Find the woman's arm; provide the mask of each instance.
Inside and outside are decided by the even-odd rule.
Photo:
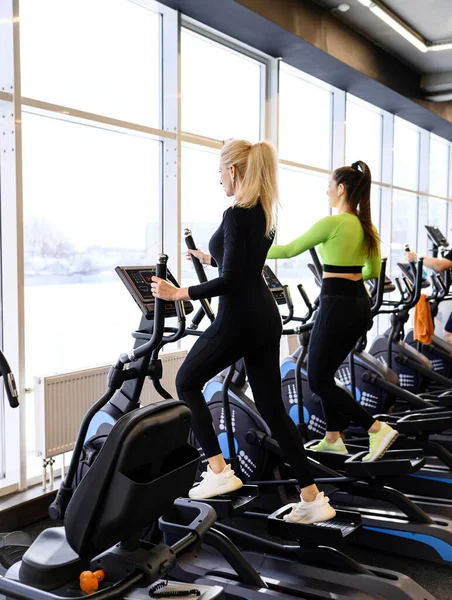
[[[300,254],[310,249],[327,240],[336,227],[334,217],[328,216],[318,221],[305,233],[291,242],[285,245],[275,245],[271,247],[267,255],[267,259],[272,259],[291,258]]]
[[[222,271],[222,275],[214,279],[204,283],[190,287],[188,291],[190,298],[194,300],[224,295],[234,292],[239,288],[246,259],[246,247],[245,242],[246,236],[246,232],[239,209],[229,208],[225,213],[223,220],[224,240],[224,249]]]

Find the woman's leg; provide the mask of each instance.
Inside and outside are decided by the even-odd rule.
[[[320,309],[316,318],[309,347],[308,364],[308,379],[311,390],[321,397],[327,428],[327,438],[329,442],[334,442],[339,436],[340,427],[344,417],[368,430],[375,426],[375,420],[352,396],[336,385],[335,380],[336,371],[343,362],[360,337],[366,330],[370,317],[369,301],[366,297],[322,296]]]
[[[290,513],[285,517],[288,521],[303,523],[310,523],[329,520],[335,516],[335,511],[329,504],[329,500],[318,489],[311,474],[307,457],[300,434],[291,418],[287,415],[282,398],[281,387],[281,378],[279,366],[279,347],[280,337],[269,341],[259,348],[247,352],[245,356],[245,364],[257,409],[272,431],[280,447],[293,471],[301,489],[301,502],[295,505]]]
[[[256,350],[249,352],[245,355],[245,365],[257,409],[272,431],[282,450],[292,468],[301,488],[308,488],[314,485],[314,481],[310,471],[307,457],[300,434],[294,423],[285,410],[281,392],[281,376],[279,366],[279,338]],[[316,495],[318,491],[316,487]]]
[[[226,466],[212,422],[212,417],[206,403],[202,390],[207,381],[224,369],[241,358],[243,351],[239,345],[240,338],[239,334],[226,324],[213,324],[196,342],[188,354],[177,375],[176,384],[178,397],[188,405],[192,413],[192,428],[208,460],[210,467],[214,473],[221,473]]]

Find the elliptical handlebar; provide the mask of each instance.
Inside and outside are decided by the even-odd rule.
[[[308,323],[304,323],[301,325],[291,329],[283,329],[283,335],[292,335],[294,334],[299,335],[309,331],[314,327],[315,321],[311,321]]]
[[[402,308],[409,310],[415,306],[419,300],[421,295],[422,284],[423,264],[424,257],[418,257],[417,266],[414,262],[410,264],[415,275],[414,286],[414,291],[411,298],[406,302],[402,304],[404,304]]]
[[[194,266],[196,274],[200,283],[204,283],[208,281],[204,268],[198,258],[192,255],[192,262]],[[208,299],[201,299],[200,302],[204,312],[210,321],[214,322],[215,316]],[[190,229],[186,228],[184,232],[186,245],[189,250],[197,250],[197,247],[195,243]],[[202,317],[199,317],[199,310],[193,321],[196,328],[201,321]]]
[[[293,319],[294,315],[294,307],[291,294],[290,289],[288,285],[283,285],[283,290],[284,298],[286,302],[289,312],[290,313],[286,316],[282,317],[282,320],[284,326],[286,324]]]
[[[308,296],[305,290],[303,285],[301,283],[297,285],[297,288],[308,310],[308,313],[303,317],[302,318],[303,322],[307,322],[312,316],[315,310],[315,309]]]
[[[2,352],[0,350],[0,376],[3,376],[4,380],[6,394],[11,408],[17,408],[19,405],[17,388],[14,376],[6,359]]]
[[[318,255],[314,247],[309,250],[313,262],[314,264],[314,268],[316,272],[317,279],[321,282],[323,273],[323,268],[318,257]]]
[[[377,283],[375,295],[375,299],[371,310],[371,314],[372,318],[377,315],[380,308],[383,302],[383,296],[384,292],[386,271],[387,259],[385,256],[381,261],[382,262],[379,276],[377,279]]]

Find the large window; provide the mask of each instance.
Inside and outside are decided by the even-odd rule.
[[[346,108],[346,164],[351,164],[358,160],[362,160],[367,163],[371,171],[373,180],[377,181],[381,181],[382,145],[382,124],[383,120],[380,112],[370,105],[359,100],[348,94]]]
[[[435,198],[429,198],[428,205],[428,225],[436,225],[445,236],[447,233],[447,201]]]
[[[233,138],[243,138],[255,143],[260,139],[262,122],[260,110],[265,70],[263,64],[228,48],[205,37],[184,29],[182,35],[182,130],[201,136],[222,140]]]
[[[136,3],[126,0],[20,0],[21,59],[22,94],[26,97],[105,116],[155,127],[159,127],[160,99],[160,33],[159,15]]]
[[[393,152],[394,156],[393,175],[393,182],[395,186],[414,190],[418,190],[419,180],[419,152],[420,136],[419,129],[403,120],[396,117],[394,123],[394,137]]]
[[[326,86],[319,81],[314,84],[314,79],[307,76],[298,71],[283,64],[280,75],[279,116],[279,148],[280,158],[303,164],[326,169],[331,168],[332,99],[332,93]]]
[[[24,206],[26,372],[27,383],[32,388],[33,376],[74,370],[111,362],[132,343],[130,334],[138,326],[140,314],[113,269],[119,265],[154,264],[159,247],[160,144],[149,137],[103,129],[91,123],[77,123],[46,116],[23,112],[23,170]],[[26,433],[29,450],[33,450],[33,403],[31,399],[27,406],[27,419],[31,429]]]
[[[278,212],[277,244],[283,244],[288,243],[308,230],[311,225],[321,218],[328,215],[328,200],[327,196],[328,176],[288,167],[282,167],[280,173],[280,199],[281,207]],[[306,289],[313,301],[319,292],[308,265],[312,261],[309,251],[296,257],[285,260],[277,260],[278,276],[282,283],[290,285],[294,303],[297,308],[297,314],[302,311],[304,306],[296,287],[301,282]]]
[[[194,240],[197,246],[205,252],[209,252],[208,246],[210,238],[221,222],[223,213],[232,201],[226,197],[222,187],[219,183],[219,151],[190,144],[182,144],[182,175],[181,216],[182,234],[187,227],[192,230]],[[198,281],[192,264],[185,259],[186,247],[184,243],[181,248],[182,256],[182,281],[184,286],[195,285]],[[216,277],[218,273],[217,269],[206,267],[206,273],[209,278]]]
[[[391,272],[392,276],[400,276],[400,271],[397,266],[397,262],[404,262],[405,246],[408,243],[411,249],[415,249],[417,242],[417,225],[418,199],[417,195],[394,190],[392,200],[393,204],[392,211],[392,232],[391,255]]]
[[[449,152],[450,144],[445,140],[431,134],[430,139],[430,150],[429,173],[429,193],[433,195],[445,197],[445,199],[448,195],[449,175]]]

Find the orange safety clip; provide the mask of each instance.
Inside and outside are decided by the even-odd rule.
[[[81,573],[80,578],[80,587],[86,594],[91,594],[97,591],[99,587],[99,583],[103,581],[105,577],[105,574],[103,570],[99,570],[94,572],[89,571],[85,571]]]

